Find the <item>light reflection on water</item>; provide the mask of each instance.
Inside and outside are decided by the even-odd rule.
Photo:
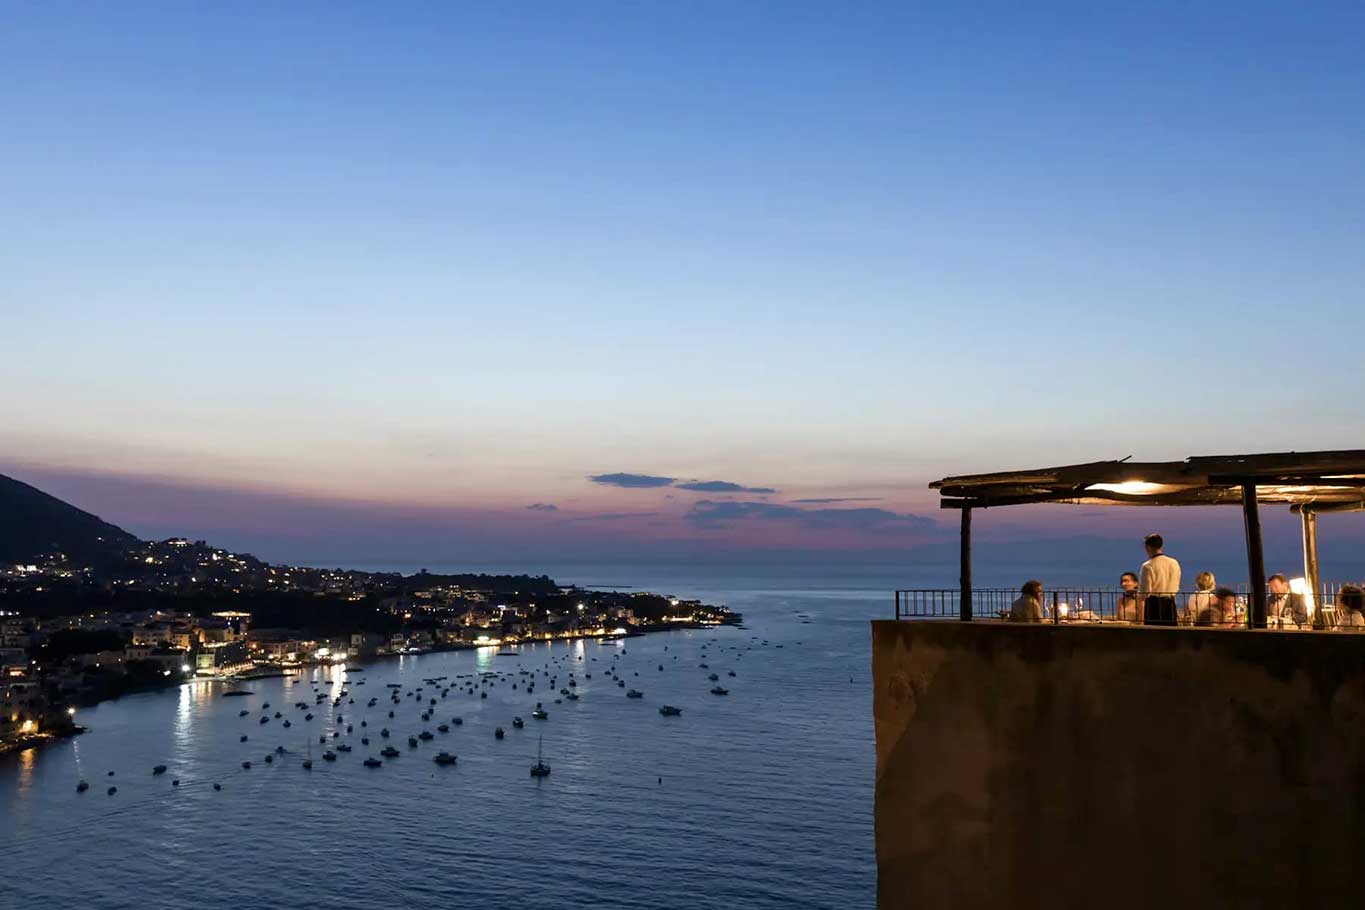
[[[350,679],[341,668],[310,668],[298,678],[251,681],[249,698],[222,698],[219,682],[127,697],[81,712],[91,734],[0,762],[0,849],[19,907],[79,902],[95,909],[145,906],[150,893],[159,907],[294,906],[303,895],[326,893],[350,908],[470,903],[484,907],[870,907],[874,901],[871,811],[873,764],[867,623],[882,604],[845,591],[716,595],[745,612],[749,629],[685,631],[603,644],[584,641],[523,646],[519,657],[496,657],[497,648],[374,661]],[[356,750],[303,772],[299,763],[318,738],[337,730]],[[387,724],[402,755],[371,772],[359,763],[384,745],[377,730]],[[425,685],[422,700],[405,696],[426,678],[444,675],[476,691],[453,688],[445,699]],[[405,738],[455,716],[465,723],[412,750]],[[541,733],[552,776],[538,781],[527,775]],[[615,664],[644,700],[629,700],[605,670]],[[553,703],[572,668],[581,700]],[[458,766],[441,769],[429,759],[438,748],[458,753]],[[717,670],[732,694],[710,696],[707,674]],[[490,669],[516,678],[480,688],[477,675]],[[536,690],[529,694],[517,669],[536,669]],[[430,725],[417,719],[434,693],[438,703]],[[389,681],[403,681],[398,707],[388,703]],[[659,716],[663,702],[684,708],[680,719]],[[529,717],[536,701],[545,701],[549,721]],[[149,773],[158,761],[173,766],[164,777]],[[83,776],[92,788],[78,797],[73,786]],[[106,797],[109,769],[120,792]],[[511,728],[514,713],[526,718],[526,730]],[[539,672],[558,667],[555,687]],[[506,740],[491,737],[495,724],[506,728]],[[262,761],[279,744],[288,754]],[[800,622],[819,612],[820,625]]]

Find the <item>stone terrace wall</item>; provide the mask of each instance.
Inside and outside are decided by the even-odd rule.
[[[883,621],[873,624],[874,711],[877,747],[876,830],[879,908],[1062,907],[1113,908],[1365,906],[1365,635],[1148,628]]]

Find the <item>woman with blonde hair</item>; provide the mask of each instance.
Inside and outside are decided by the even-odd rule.
[[[1216,583],[1213,573],[1205,571],[1198,574],[1195,580],[1196,592],[1187,596],[1185,607],[1180,616],[1182,624],[1191,625],[1195,624],[1202,611],[1214,606],[1215,598],[1213,593]]]

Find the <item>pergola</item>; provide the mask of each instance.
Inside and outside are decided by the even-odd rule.
[[[941,493],[941,508],[961,510],[961,619],[971,619],[971,513],[975,509],[1037,503],[1142,506],[1240,505],[1243,509],[1252,600],[1249,621],[1253,627],[1265,627],[1267,596],[1259,508],[1260,503],[1284,503],[1301,516],[1306,580],[1316,592],[1319,588],[1316,531],[1316,513],[1365,510],[1365,450],[1191,457],[1181,462],[1133,462],[1127,459],[1031,470],[947,477],[929,485]]]

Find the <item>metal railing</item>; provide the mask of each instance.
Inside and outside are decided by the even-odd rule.
[[[1139,624],[1144,621],[1144,609],[1135,592],[1113,587],[1083,586],[1046,589],[1035,607],[1025,603],[1015,606],[1022,596],[1020,589],[993,588],[971,590],[969,617],[974,620],[1061,623],[1116,623]],[[1272,629],[1315,631],[1365,631],[1365,613],[1361,613],[1359,592],[1365,585],[1358,583],[1335,582],[1323,585],[1316,593],[1296,584],[1288,595],[1269,595],[1267,607],[1267,626]],[[1181,591],[1174,595],[1177,625],[1217,627],[1246,627],[1251,595],[1244,584],[1235,589],[1235,596],[1219,600],[1213,591]],[[963,619],[960,590],[956,589],[899,589],[894,592],[895,619]]]

